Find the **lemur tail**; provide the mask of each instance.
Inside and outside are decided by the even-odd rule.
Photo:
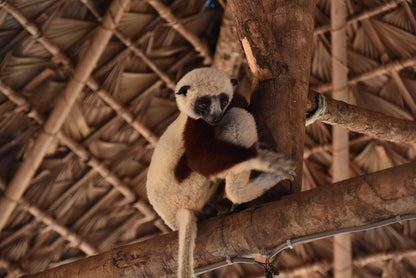
[[[195,244],[195,240],[197,233],[197,228],[196,217],[194,213],[190,210],[186,209],[180,209],[177,214],[177,219],[179,234],[179,243],[178,266],[178,278],[193,278],[193,263],[194,261],[193,256],[193,252]]]

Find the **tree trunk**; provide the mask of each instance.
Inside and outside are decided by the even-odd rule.
[[[280,152],[288,153],[293,160],[297,161],[297,176],[288,192],[301,192],[302,163],[304,140],[304,128],[309,79],[310,64],[312,51],[314,1],[287,0],[271,1],[262,0],[250,1],[240,1],[232,0],[228,2],[236,22],[238,36],[242,43],[251,70],[260,83],[257,91],[252,95],[251,106],[255,116],[258,127],[260,141],[264,142],[274,149]]]
[[[416,162],[389,169],[318,188],[313,190],[287,196],[280,200],[234,214],[210,219],[200,223],[198,236],[196,241],[195,264],[196,268],[224,261],[227,256],[233,257],[240,256],[257,256],[264,250],[271,250],[288,239],[372,223],[395,216],[416,213]],[[155,277],[174,276],[177,268],[177,252],[178,244],[176,231],[142,242],[117,248],[108,252],[40,273],[28,277]]]

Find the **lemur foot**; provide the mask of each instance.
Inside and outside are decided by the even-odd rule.
[[[257,187],[267,190],[275,185],[279,182],[285,178],[283,178],[274,173],[263,173],[249,182]]]
[[[295,174],[296,165],[295,161],[291,160],[287,154],[278,153],[270,151],[258,149],[258,155],[259,159],[264,163],[264,169],[258,169],[266,172],[270,172],[275,174],[279,176],[285,177],[289,180],[297,174]]]

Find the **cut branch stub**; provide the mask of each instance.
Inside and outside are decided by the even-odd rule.
[[[326,108],[324,113],[320,119],[323,122],[328,124],[340,126],[349,130],[360,133],[382,140],[399,143],[416,143],[416,122],[393,117],[377,112],[368,110],[352,105],[346,103],[342,101],[338,101],[328,97],[326,97]],[[318,95],[315,91],[310,91],[308,97],[307,113],[317,110],[316,100]]]
[[[267,22],[261,1],[255,0],[257,1],[230,1],[229,3],[231,11],[238,26],[237,31],[246,55],[247,60],[252,72],[259,81],[264,81],[276,78],[282,71],[283,66],[273,34],[270,22]]]

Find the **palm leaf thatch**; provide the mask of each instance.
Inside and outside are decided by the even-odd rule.
[[[221,43],[219,34],[226,25],[221,22],[227,2],[186,0],[108,1],[7,0],[0,3],[0,193],[2,208],[9,198],[15,200],[9,214],[0,209],[0,262],[0,277],[11,277],[38,272],[127,244],[144,240],[169,231],[148,203],[145,186],[147,170],[155,144],[162,133],[178,114],[172,91],[178,79],[192,68],[211,65],[212,59],[239,56],[234,68],[241,85],[237,88],[242,95],[251,96],[256,84],[243,53],[230,53],[227,44]],[[414,2],[402,0],[382,1],[375,0],[355,1],[346,0],[346,8],[349,15],[346,21],[347,93],[352,104],[401,119],[414,120],[416,96],[416,27]],[[416,271],[415,241],[416,221],[352,234],[353,277],[412,277]],[[352,175],[359,175],[403,164],[416,159],[416,147],[412,145],[388,143],[350,132],[348,165]],[[307,128],[304,153],[302,191],[330,184],[335,170],[332,165],[337,156],[331,135],[333,127],[317,122]],[[332,277],[334,257],[331,238],[296,246],[293,250],[283,252],[277,264],[282,277]],[[331,0],[318,0],[316,6],[310,86],[324,91],[332,91],[332,71]],[[255,265],[235,265],[205,274],[201,277],[261,277],[264,271]],[[19,168],[32,159],[37,160],[26,167],[24,186],[13,193]],[[97,29],[107,34],[105,42],[98,42],[96,36]],[[99,43],[100,51],[90,51],[93,43]],[[44,144],[39,148],[39,138],[47,138]],[[233,27],[224,34],[236,35]],[[118,16],[108,21],[111,11]],[[215,51],[222,51],[220,55],[214,55]]]

